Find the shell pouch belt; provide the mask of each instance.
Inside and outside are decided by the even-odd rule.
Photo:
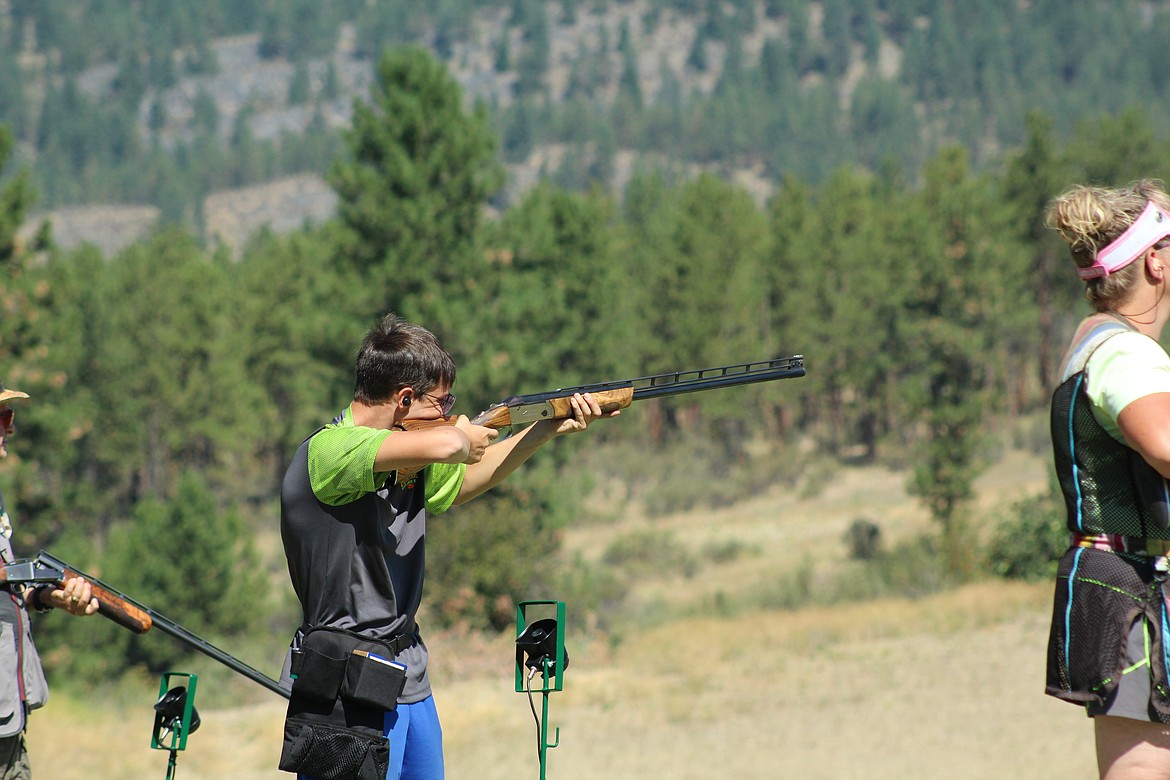
[[[384,713],[395,708],[406,681],[405,667],[392,661],[394,651],[391,645],[342,630],[317,628],[306,633],[292,660],[293,687],[285,722],[284,741],[279,766],[281,770],[306,774],[318,780],[384,780],[389,760],[389,744],[383,733]]]
[[[390,644],[365,638],[353,633],[332,629],[312,629],[305,636],[298,651],[294,651],[292,658],[293,693],[320,700],[332,702],[339,698],[388,711],[394,709],[406,682],[406,668],[392,660],[395,654]]]

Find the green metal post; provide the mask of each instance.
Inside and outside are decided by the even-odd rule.
[[[555,741],[551,743],[547,741],[548,727],[548,698],[550,690],[546,684],[542,690],[542,733],[539,762],[540,766],[540,780],[546,780],[547,754],[547,749],[556,748],[559,744],[559,726],[555,731]],[[550,666],[554,662],[548,659],[543,662],[542,674],[546,682],[552,672]]]
[[[558,601],[527,601],[518,603],[517,612],[517,637],[521,636],[528,625],[528,608],[535,606],[556,606],[556,645],[555,658],[545,657],[540,662],[542,705],[542,713],[540,725],[539,754],[540,780],[546,780],[547,760],[547,750],[559,747],[559,727],[554,730],[555,739],[550,743],[547,738],[548,730],[548,698],[551,692],[563,690],[566,661],[566,654],[564,645],[565,621],[565,603]],[[525,665],[522,651],[517,650],[516,659],[516,691],[522,693],[527,691],[531,698],[532,691],[528,684],[529,676],[525,674]]]
[[[168,768],[166,776],[167,780],[173,780],[177,767],[177,752],[185,750],[188,737],[198,726],[198,716],[195,710],[194,703],[198,676],[193,674],[167,672],[162,675],[154,728],[152,732],[151,749],[169,750]],[[159,709],[168,693],[173,690],[181,692],[181,698],[177,706],[179,713],[164,712]],[[180,678],[185,680],[185,685],[174,685],[171,678]]]

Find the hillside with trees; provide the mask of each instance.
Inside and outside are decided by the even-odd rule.
[[[911,101],[922,135],[890,137],[891,150],[865,166],[838,134],[783,145],[811,168],[764,162],[776,182],[768,199],[731,178],[739,123],[788,103],[751,97],[740,111],[727,109],[728,91],[685,91],[683,129],[699,131],[703,114],[720,123],[726,162],[660,150],[671,166],[634,166],[620,191],[550,175],[508,197],[509,113],[524,105],[515,84],[509,108],[471,99],[447,61],[489,10],[500,20],[587,19],[639,9],[646,30],[688,14],[792,31],[802,9],[821,31],[858,15],[798,1],[741,5],[673,2],[506,4],[436,2],[427,13],[372,19],[405,3],[287,3],[305,14],[298,25],[260,13],[267,3],[145,4],[103,33],[104,3],[42,4],[62,12],[45,22],[40,3],[11,0],[0,9],[24,56],[41,50],[43,102],[0,127],[0,359],[4,382],[34,395],[3,471],[5,494],[18,513],[16,549],[50,548],[206,635],[241,637],[241,613],[266,617],[248,626],[248,641],[280,647],[296,623],[279,554],[260,548],[276,529],[278,479],[300,440],[349,402],[353,351],[373,318],[392,309],[435,329],[459,362],[459,412],[474,412],[514,393],[801,353],[809,366],[805,379],[642,403],[589,438],[550,448],[519,478],[435,525],[428,625],[500,629],[511,621],[516,600],[554,591],[602,623],[620,614],[623,589],[608,568],[561,555],[559,531],[571,523],[604,523],[613,518],[589,499],[600,491],[653,514],[728,504],[776,483],[812,491],[844,462],[882,463],[904,471],[937,526],[925,542],[938,587],[991,569],[1018,577],[1046,572],[1046,543],[1060,526],[1050,498],[978,518],[969,504],[972,481],[1004,445],[1044,447],[1043,417],[1055,362],[1083,305],[1057,238],[1041,227],[1044,203],[1072,181],[1121,182],[1168,171],[1159,100],[1146,100],[1113,115],[1101,104],[1070,119],[1082,86],[1109,73],[1061,65],[1074,89],[1035,77],[1053,93],[1033,110],[980,112],[979,132],[959,118],[981,104],[974,92],[933,116],[908,82],[890,92]],[[320,39],[297,38],[305,56],[326,56],[337,35],[326,19],[355,19],[353,51],[406,29],[429,45],[392,47],[377,57],[364,96],[354,102],[319,170],[336,197],[336,216],[286,233],[260,231],[236,253],[203,242],[194,223],[164,220],[146,237],[108,255],[92,245],[64,249],[28,219],[41,188],[108,186],[107,197],[163,203],[158,192],[119,190],[111,181],[174,183],[152,166],[199,173],[210,192],[221,160],[238,164],[241,145],[223,144],[212,123],[163,143],[173,112],[147,137],[117,119],[118,89],[139,112],[144,95],[205,68],[218,36],[252,33],[278,56],[290,55],[289,30],[323,29]],[[114,631],[89,655],[56,654],[49,664],[95,674],[120,670],[126,659],[157,672],[174,656]],[[944,22],[893,2],[872,4],[883,31],[904,33],[903,67]],[[839,84],[826,53],[799,81],[800,124],[820,105],[841,129]],[[114,69],[101,101],[49,73],[100,68],[113,53],[133,60],[139,88]],[[147,23],[164,45],[154,54],[113,33]],[[579,108],[615,130],[620,93]],[[969,530],[1016,522],[1030,530],[999,545]],[[45,623],[46,645],[82,644],[79,627]],[[1078,25],[1097,17],[1126,18],[1120,6],[1088,3]],[[49,122],[56,89],[78,101],[65,119]],[[1049,4],[1033,1],[1004,18],[1008,33],[1023,35],[1019,18]],[[533,36],[499,54],[501,63],[523,61]],[[42,132],[75,135],[72,146],[38,146]],[[1148,6],[1135,31],[1165,23],[1159,6]],[[562,143],[545,124],[535,122],[536,147]],[[1004,55],[967,74],[980,86],[989,78]],[[430,26],[442,18],[461,32],[436,40]],[[976,50],[966,38],[945,55],[956,62]],[[1091,94],[1126,104],[1127,85]],[[998,5],[939,5],[954,16]],[[180,48],[167,31],[204,31]],[[994,31],[963,17],[970,38]],[[93,49],[68,49],[81,28]],[[744,52],[745,80],[760,74]],[[721,52],[715,29],[703,53]],[[949,82],[937,68],[923,84]],[[630,120],[655,113],[650,100]],[[65,168],[45,179],[50,159]]]
[[[919,0],[453,0],[421,4],[405,0],[312,0],[181,3],[149,2],[130,7],[84,0],[12,0],[0,6],[0,120],[16,132],[19,161],[31,167],[41,209],[93,203],[150,205],[163,221],[180,221],[200,235],[207,225],[206,198],[215,192],[306,173],[321,175],[344,148],[340,135],[350,120],[354,98],[365,100],[384,46],[422,44],[450,68],[469,102],[483,103],[499,141],[510,182],[494,205],[512,203],[540,178],[576,191],[598,183],[619,192],[636,170],[690,177],[701,169],[748,185],[761,201],[788,175],[819,184],[840,166],[896,167],[917,181],[926,162],[946,144],[962,145],[977,171],[1024,142],[1029,109],[1049,115],[1064,140],[1081,120],[1094,121],[1140,104],[1157,128],[1167,119],[1160,41],[1170,29],[1170,8],[1163,2],[973,0],[941,3]]]

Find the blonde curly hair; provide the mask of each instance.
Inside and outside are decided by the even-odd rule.
[[[1074,262],[1081,268],[1092,266],[1099,251],[1115,240],[1131,226],[1150,201],[1163,210],[1170,213],[1170,197],[1163,182],[1156,179],[1144,179],[1119,188],[1076,185],[1054,199],[1049,206],[1045,221],[1047,226],[1056,230],[1068,244]],[[1144,264],[1135,262],[1107,276],[1086,280],[1085,296],[1098,312],[1107,310],[1126,299],[1144,272]],[[1170,245],[1170,239],[1164,239],[1154,245],[1160,249]]]

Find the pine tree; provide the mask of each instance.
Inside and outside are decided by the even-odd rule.
[[[1024,277],[1031,287],[1039,321],[1038,337],[1035,352],[1036,369],[1035,378],[1041,388],[1052,388],[1067,333],[1058,311],[1077,311],[1077,300],[1084,290],[1075,276],[1059,263],[1063,241],[1044,225],[1044,214],[1049,202],[1068,181],[1069,172],[1064,160],[1057,153],[1053,123],[1050,117],[1034,112],[1027,118],[1029,133],[1025,146],[1009,158],[1003,181],[1004,194],[1016,217],[1015,231],[1020,240],[1030,248],[1031,267]]]
[[[1027,255],[1012,237],[1008,207],[984,178],[972,177],[965,149],[951,146],[927,166],[925,187],[905,209],[906,232],[900,241],[905,250],[905,310],[900,322],[903,385],[913,415],[926,432],[919,446],[911,491],[920,496],[942,529],[949,563],[958,568],[971,563],[962,556],[965,532],[960,511],[972,494],[972,483],[979,469],[980,442],[986,431],[983,421],[990,410],[999,407],[1005,395],[1000,356],[1017,328],[1035,329],[1034,318],[1021,319],[1028,290],[1018,281],[1026,276]]]
[[[380,63],[369,103],[356,103],[351,130],[346,135],[351,157],[335,166],[329,180],[339,196],[339,214],[348,234],[341,248],[342,257],[368,281],[370,318],[390,308],[435,330],[441,336],[450,335],[472,305],[467,285],[475,280],[469,272],[485,203],[502,185],[503,177],[485,110],[481,106],[469,113],[464,110],[461,90],[446,68],[419,47],[388,51]]]
[[[111,535],[107,557],[108,576],[123,591],[198,634],[232,634],[248,628],[267,596],[267,581],[258,567],[252,538],[236,514],[220,510],[208,485],[196,472],[186,472],[179,481],[173,499],[147,498],[135,506],[131,523],[121,526]],[[163,671],[180,658],[193,654],[193,648],[176,642],[159,641],[155,636],[130,636],[129,661],[142,663],[152,672]]]
[[[21,170],[14,177],[1,179],[0,190],[0,272],[11,272],[10,265],[15,258],[17,247],[17,234],[24,221],[26,211],[33,201],[33,195],[28,170]],[[6,125],[0,125],[0,173],[3,173],[13,154],[15,141],[12,131]]]

